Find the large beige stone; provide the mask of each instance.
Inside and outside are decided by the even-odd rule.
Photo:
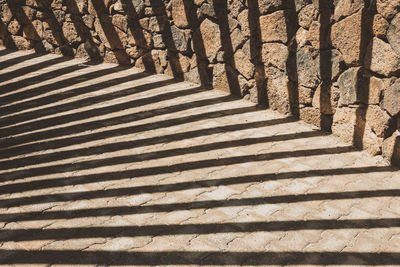
[[[13,16],[13,15],[10,9],[7,4],[4,3],[1,7],[0,10],[1,10],[0,17],[3,22],[7,24],[8,23],[10,22]]]
[[[232,47],[232,51],[236,51],[238,48],[242,46],[242,45],[246,40],[242,33],[242,31],[238,28],[237,28],[233,30],[230,36],[231,40]]]
[[[190,10],[186,11],[186,7],[184,3],[184,0],[172,0],[172,18],[174,22],[175,25],[180,28],[185,28],[189,26],[189,20],[187,17],[188,11]]]
[[[314,5],[310,4],[305,7],[299,12],[298,17],[299,22],[298,22],[300,26],[306,29],[308,29],[313,21],[314,17],[315,19],[317,14],[318,13]]]
[[[397,130],[391,137],[386,139],[383,143],[382,153],[385,158],[391,162],[391,163],[400,167],[400,132]]]
[[[393,116],[399,114],[400,110],[400,79],[397,79],[395,82],[388,87],[385,88],[384,92],[384,96],[382,104],[382,107],[387,111]]]
[[[284,5],[285,0],[260,0],[256,2],[258,2],[258,6],[261,14],[265,14],[276,10],[281,8],[285,6]]]
[[[198,30],[195,32],[194,37],[194,42],[197,42],[202,43],[205,51],[205,56],[211,61],[213,61],[216,57],[222,46],[221,43],[221,33],[218,25],[214,23],[210,20],[209,19],[205,19],[201,24]]]
[[[13,35],[17,35],[19,32],[21,28],[21,27],[20,23],[16,20],[14,20],[16,19],[12,20],[9,24],[7,28],[9,33]]]
[[[278,68],[282,70],[286,70],[286,66],[289,54],[288,48],[284,44],[278,43],[264,43],[262,47],[262,59],[263,63],[267,66],[273,66]]]
[[[335,113],[339,98],[339,89],[336,87],[329,84],[325,84],[327,85],[319,85],[316,90],[313,97],[312,102],[312,106],[317,109],[322,113],[328,115],[334,114]]]
[[[332,133],[339,137],[344,141],[352,144],[359,148],[367,150],[370,154],[375,155],[381,153],[381,150],[383,142],[383,137],[378,137],[373,130],[383,129],[388,121],[384,121],[389,117],[383,116],[379,122],[370,121],[367,119],[372,119],[377,113],[380,115],[385,114],[378,111],[379,107],[373,106],[372,111],[368,111],[363,108],[352,108],[346,107],[338,108],[334,114],[332,128]]]
[[[383,16],[387,19],[389,20],[395,16],[395,14],[399,12],[400,10],[400,0],[377,0],[376,3],[377,11]]]
[[[82,40],[78,33],[78,32],[73,22],[67,22],[63,24],[62,29],[63,34],[69,44],[74,44],[82,42]]]
[[[240,48],[234,55],[235,68],[247,79],[251,79],[253,77],[255,69],[254,65],[252,64],[250,60],[246,55]]]
[[[116,14],[112,16],[112,24],[117,27],[121,30],[125,32],[127,32],[128,26],[128,21],[126,16],[118,14]]]
[[[242,34],[246,37],[250,37],[250,29],[248,13],[248,9],[244,9],[238,16],[238,20]]]
[[[364,7],[364,0],[339,0],[335,7],[334,15],[334,19],[336,20],[340,20],[340,19],[348,16],[353,14],[359,10]]]
[[[213,69],[213,83],[212,81],[213,88],[219,90],[231,93],[238,95],[240,94],[240,89],[238,81],[238,76],[235,70],[229,65],[219,63],[221,64],[216,64]]]
[[[301,27],[300,27],[296,33],[296,37],[295,37],[297,48],[300,48],[304,46],[308,43],[308,31],[305,29]]]
[[[400,68],[400,56],[392,48],[389,44],[378,38],[374,37],[367,48],[367,52],[364,61],[364,65],[374,72],[387,76],[391,75],[390,74],[398,72]]]
[[[293,111],[292,106],[295,90],[294,84],[289,80],[287,74],[275,68],[271,67],[267,67],[265,70],[265,75],[267,82],[267,93],[268,97],[269,105],[272,109],[276,110],[284,114],[289,114]]]
[[[186,52],[189,48],[189,46],[190,30],[186,29],[181,29],[177,27],[174,24],[170,27],[173,44],[172,44],[168,42],[172,40],[165,40],[167,45],[170,46],[167,48],[174,50],[176,50],[180,52]]]
[[[378,106],[376,105],[369,105],[366,114],[366,121],[367,123],[375,134],[379,137],[386,137],[387,133],[390,128],[391,118],[387,113]]]
[[[314,90],[310,88],[302,86],[298,86],[298,103],[301,104],[308,105],[306,104],[311,104],[313,100],[313,96]]]
[[[321,113],[319,109],[312,107],[304,107],[299,110],[299,118],[304,121],[318,127],[319,129],[326,130],[330,130],[330,128],[332,120],[331,116],[327,116]]]
[[[32,48],[33,46],[33,44],[31,40],[28,40],[20,36],[10,36],[10,39],[7,41],[12,43],[9,45],[13,48],[16,48],[22,50],[27,50]]]
[[[389,43],[395,52],[400,56],[400,13],[393,18],[387,31],[387,38],[389,42]]]
[[[315,88],[319,85],[318,70],[319,66],[317,66],[312,54],[312,49],[309,47],[305,47],[297,52],[296,57],[289,58],[289,67],[290,66],[287,70],[292,80],[296,81],[299,85],[311,88]],[[295,62],[290,61],[291,60],[295,60]]]
[[[369,72],[364,69],[360,67],[355,67],[347,70],[341,74],[338,80],[338,83],[340,91],[340,105],[349,105],[357,103],[372,104],[380,104],[380,99],[384,85],[383,81],[377,77],[372,76]]]
[[[261,16],[260,19],[261,38],[262,42],[278,42],[287,43],[291,37],[294,33],[294,24],[287,21],[293,20],[293,14],[288,10],[281,10],[273,13],[269,15]]]
[[[382,15],[378,14],[376,14],[373,19],[373,32],[374,36],[376,36],[380,38],[385,38],[387,31],[389,27],[389,23],[387,21]]]
[[[336,80],[342,71],[343,67],[343,58],[337,50],[333,49],[331,50],[326,50],[319,53],[315,60],[315,64],[319,78],[329,82]]]
[[[347,65],[360,65],[363,47],[362,40],[362,27],[364,15],[363,14],[363,10],[361,10],[356,13],[336,23],[332,26],[331,37],[332,42],[333,46],[337,48],[342,54],[344,60]]]

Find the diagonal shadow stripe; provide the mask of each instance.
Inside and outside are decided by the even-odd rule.
[[[22,145],[15,147],[5,149],[0,147],[0,157],[2,159],[42,150],[53,149],[71,145],[93,141],[130,134],[130,130],[135,130],[136,126],[128,127],[115,130],[109,130],[98,133],[93,133],[59,140],[43,141],[37,143]],[[231,132],[244,129],[259,128],[265,127],[277,124],[294,122],[298,119],[288,117],[286,118],[270,120],[236,124],[203,129],[194,130],[180,133],[177,133],[161,136],[147,138],[130,141],[130,145],[137,147],[148,145],[157,144],[161,142],[181,140],[191,138],[225,132]],[[72,151],[87,153],[94,150],[93,146],[81,149],[67,150],[67,153],[74,153]],[[141,127],[149,127],[149,124],[145,124]],[[29,138],[24,141],[29,143]]]
[[[83,218],[103,216],[118,216],[149,213],[170,212],[183,210],[204,209],[227,207],[252,206],[270,204],[294,203],[312,201],[354,199],[388,197],[400,197],[400,189],[394,190],[357,191],[326,193],[313,193],[302,195],[285,195],[266,197],[235,199],[219,200],[197,201],[180,203],[148,205],[142,206],[119,206],[74,210],[51,211],[41,212],[8,213],[0,214],[0,222],[31,221],[63,219]]]
[[[43,114],[40,116],[45,116],[84,107],[103,102],[124,97],[127,95],[131,95],[144,92],[155,88],[169,85],[173,83],[172,79],[168,80],[162,80],[135,86],[119,91],[110,93],[106,95],[90,97],[78,100],[72,103],[67,103],[54,106],[42,110]],[[17,137],[13,137],[6,142],[10,144],[13,143],[8,141],[22,139],[29,139],[29,137],[42,136],[43,132],[29,133],[29,131],[38,130],[52,126],[57,125],[57,118],[50,118],[47,119],[31,122],[6,128],[2,128],[3,133],[0,137],[2,138],[24,133],[28,132],[28,134]],[[104,119],[99,121],[89,122],[71,126],[47,130],[44,133],[53,133],[57,136],[62,136],[67,134],[60,131],[65,130],[72,133],[83,132],[84,130],[78,127],[83,126],[96,125],[102,127],[108,124],[101,124],[106,121],[113,121],[114,125],[116,122],[112,119]],[[121,105],[124,109],[131,108],[128,104],[137,104],[135,106],[139,106],[139,103],[144,102],[153,103],[157,98],[157,96],[145,98],[98,109],[95,110],[102,111],[104,115],[112,112],[113,107],[117,111],[121,111]],[[63,123],[62,118],[66,120],[66,122],[70,122],[67,118],[75,120],[80,119],[79,115],[82,115],[82,113],[73,113],[71,114],[65,115],[58,121],[59,123]],[[133,79],[140,79],[146,77],[147,74],[142,73],[130,76]],[[91,114],[92,117],[94,112],[90,111],[83,111],[84,114]],[[176,92],[168,94],[176,97],[180,94]],[[193,92],[191,89],[185,92],[188,94]],[[114,119],[120,119],[123,117],[130,117],[129,115]],[[106,87],[104,84],[98,87]],[[186,94],[182,89],[182,95]],[[99,115],[102,113],[94,113]],[[163,97],[159,95],[161,99]]]
[[[8,136],[24,133],[47,128],[85,119],[102,115],[106,115],[115,112],[168,100],[184,96],[192,95],[201,92],[198,88],[190,88],[181,90],[154,95],[149,97],[139,98],[129,101],[107,106],[73,113],[44,119],[37,120],[1,129],[7,132]],[[102,125],[100,124],[107,125],[112,121],[122,121],[127,122],[134,121],[138,119],[143,119],[143,114],[147,114],[147,117],[152,117],[152,110],[148,110],[130,114],[111,118],[95,120],[95,124]],[[140,93],[146,90],[150,90],[154,87],[170,85],[170,83],[164,80],[129,88],[128,90],[131,94]],[[157,113],[166,114],[171,108],[171,113],[173,112],[174,108],[177,109],[189,106],[195,106],[195,103],[202,103],[207,104],[207,99],[203,100],[190,102],[187,104],[183,104],[173,106],[170,108],[163,108],[157,109]],[[89,122],[61,128],[66,129],[64,130],[81,128],[81,131],[93,122]],[[228,101],[229,97],[221,97],[218,102],[210,99],[210,102],[217,103],[221,103],[224,99]],[[116,95],[113,93],[109,95]],[[165,112],[161,112],[162,109]]]
[[[264,137],[246,138],[235,140],[217,142],[189,147],[172,149],[145,153],[141,153],[140,156],[141,160],[145,160],[158,159],[178,155],[197,153],[214,150],[228,148],[238,147],[270,142],[276,142],[295,139],[317,137],[327,135],[322,132],[313,131],[311,132],[305,132],[289,134],[269,136]],[[0,170],[4,170],[32,165],[40,164],[73,157],[79,157],[84,155],[81,152],[73,150],[68,151],[64,151],[41,155],[29,156],[12,160],[0,162]],[[135,147],[135,141],[130,141],[126,142],[119,142],[102,146],[96,147],[90,152],[90,148],[85,155],[102,154],[107,152],[130,149]],[[55,168],[67,166],[70,164],[63,164],[61,165],[53,165]],[[74,165],[77,163],[70,163]]]
[[[290,221],[252,222],[228,223],[190,224],[181,224],[132,226],[96,227],[80,227],[41,229],[42,228],[26,229],[0,230],[0,241],[4,242],[11,241],[17,242],[21,241],[42,240],[59,240],[72,239],[120,237],[157,236],[180,235],[186,235],[199,234],[197,235],[224,233],[247,233],[262,232],[285,231],[314,230],[362,229],[383,229],[400,227],[400,218],[387,218],[385,219],[369,219],[335,220],[312,220]]]
[[[91,174],[65,178],[66,177],[60,177],[58,178],[8,184],[0,186],[0,194],[7,194],[23,192],[41,189],[64,186],[71,185],[87,184],[105,181],[110,181],[133,178],[137,170],[128,171],[112,172],[97,174]],[[278,173],[254,175],[226,178],[209,181],[208,187],[213,185],[211,184],[222,185],[255,182],[270,181],[283,179],[300,178],[319,176],[325,176],[347,174],[351,174],[363,172],[363,173],[381,171],[393,171],[393,169],[386,167],[364,167],[366,168],[337,169],[317,170],[294,172]],[[199,184],[199,181],[194,182]]]
[[[201,188],[205,188],[217,186],[235,185],[239,184],[261,182],[271,181],[283,179],[297,179],[318,176],[327,176],[361,174],[376,172],[390,172],[395,170],[389,167],[360,167],[356,168],[327,169],[293,172],[253,175],[213,179],[196,180],[194,181],[169,184],[163,184],[118,188],[78,192],[31,196],[15,198],[0,199],[0,207],[3,208],[42,203],[58,202],[82,200],[96,199],[101,198],[118,197],[165,192],[171,192]],[[355,198],[394,196],[398,190],[378,190],[376,191],[362,191],[338,193],[337,198],[341,197],[345,198],[349,195]],[[39,187],[43,184],[40,180],[35,182],[26,182],[18,184],[14,184],[14,187],[8,187],[10,193],[21,192],[38,189],[45,189],[53,186],[52,185]],[[324,194],[328,199],[330,194]],[[311,198],[313,196],[308,195],[306,195]]]
[[[0,82],[3,82],[14,78],[19,77],[28,73],[36,71],[52,65],[60,63],[71,60],[70,58],[62,57],[57,57],[45,61],[41,61],[38,63],[23,67],[19,68],[15,70],[0,74]],[[1,104],[2,100],[0,100]]]
[[[25,87],[36,84],[36,83],[41,82],[48,80],[79,70],[81,70],[90,66],[87,63],[83,64],[78,64],[56,69],[51,71],[46,72],[42,74],[33,76],[34,77],[29,77],[25,79],[15,81],[15,82],[8,83],[5,85],[0,85],[0,91],[2,87],[3,88],[7,88],[7,91],[11,91],[18,90]]]
[[[206,265],[211,266],[220,265],[253,265],[257,266],[266,265],[286,265],[290,264],[303,265],[341,265],[345,266],[354,265],[366,265],[370,266],[379,265],[397,265],[400,261],[400,253],[394,252],[304,252],[299,251],[275,252],[229,252],[207,251],[198,252],[186,251],[139,252],[113,251],[88,251],[64,250],[33,250],[29,251],[25,250],[0,250],[0,263],[5,264],[66,264],[73,265],[86,264],[115,265],[117,266],[124,265]]]
[[[260,128],[278,124],[294,122],[296,120],[292,118],[282,118],[284,119],[279,119],[236,124],[189,131],[185,132],[153,137],[141,139],[125,142],[121,142],[113,144],[108,144],[101,146],[104,150],[98,150],[99,147],[88,147],[79,149],[67,150],[63,151],[64,155],[68,155],[75,156],[77,152],[81,155],[91,155],[91,153],[98,153],[95,151],[106,151],[110,152],[119,150],[124,148],[125,145],[130,148],[142,147],[143,146],[158,144],[162,142],[169,142],[204,136],[214,134],[254,128]],[[0,158],[2,159],[29,153],[41,150],[54,149],[65,146],[98,140],[105,138],[116,137],[121,135],[128,134],[131,127],[127,127],[129,128],[107,131],[105,135],[104,133],[92,134],[66,139],[41,142],[35,144],[31,144],[0,150]],[[54,154],[55,156],[59,154]]]
[[[76,96],[102,89],[104,88],[133,80],[137,77],[141,77],[145,75],[150,75],[142,72],[120,77],[90,85],[83,86],[66,91],[61,93],[49,95],[34,99],[30,99],[29,98],[53,91],[68,87],[81,82],[97,78],[113,73],[124,70],[120,67],[113,67],[115,68],[97,70],[89,73],[69,78],[49,84],[30,89],[0,98],[0,101],[5,104],[23,100],[24,98],[29,100],[25,101],[0,108],[0,110],[4,116],[31,108],[35,108],[44,105]],[[43,112],[50,108],[45,108],[47,109],[25,112],[14,116],[13,119],[22,118],[25,120],[36,118],[34,115],[38,116]]]
[[[216,118],[253,112],[257,110],[255,107],[244,107],[242,108],[236,108],[209,112],[197,114],[161,121],[137,125],[120,129],[113,129],[87,135],[72,137],[61,140],[62,147],[67,146],[68,143],[74,145],[92,140],[90,141],[101,139],[147,131],[179,125],[197,121],[200,121],[212,118]],[[75,134],[82,131],[73,127],[73,128],[68,127],[68,131],[62,128],[53,129],[44,131],[1,140],[0,147],[4,148],[31,142],[36,141],[45,140],[51,138],[60,137],[66,135],[67,133],[71,134]],[[106,125],[93,122],[92,125],[87,125],[86,130],[102,128],[106,126],[117,125],[125,122],[113,121]],[[51,143],[60,143],[60,140],[47,141]],[[34,146],[40,146],[43,144],[38,143]]]
[[[14,50],[8,49],[2,49],[0,46],[0,57],[3,56],[13,53],[18,53]],[[0,61],[0,65],[2,62],[4,61]],[[0,22],[1,23],[2,23],[4,22]]]
[[[155,166],[135,169],[131,171],[132,178],[137,177],[142,177],[150,175],[155,175],[192,170],[198,169],[238,164],[248,162],[256,162],[273,160],[285,158],[314,156],[354,152],[354,148],[350,146],[345,147],[323,148],[268,153],[253,155],[238,156],[223,158],[200,160],[174,164],[166,166]],[[145,160],[147,160],[140,155],[130,155],[126,156],[123,156],[105,159],[99,159],[87,161],[82,163],[68,164],[65,166],[52,166],[38,167],[25,170],[21,170],[6,172],[2,173],[1,182],[18,180],[42,175],[53,174],[83,170],[105,166],[110,166],[129,163],[138,162]]]
[[[37,56],[39,55],[32,53],[28,54],[22,55],[15,57],[2,61],[0,61],[0,69],[5,69],[13,65],[15,65],[31,59],[39,57]],[[1,73],[2,76],[0,76],[1,77],[7,75],[8,71],[7,73]],[[2,93],[1,91],[0,93]]]

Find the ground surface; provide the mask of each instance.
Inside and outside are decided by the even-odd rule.
[[[165,76],[149,75],[133,69],[126,69],[109,64],[92,65],[80,60],[70,60],[52,55],[36,56],[30,53],[0,50],[0,264],[53,265],[190,265],[300,265],[361,264],[400,265],[400,172],[386,166],[380,158],[373,158],[306,124],[270,111],[258,109],[249,102],[235,99],[220,92],[199,89],[196,85],[176,82]]]

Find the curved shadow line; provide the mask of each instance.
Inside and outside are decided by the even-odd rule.
[[[357,168],[337,169],[330,169],[314,170],[295,172],[290,172],[274,174],[265,174],[223,178],[198,180],[187,182],[168,184],[149,185],[89,191],[80,192],[64,193],[32,196],[4,199],[0,200],[0,207],[3,208],[42,203],[71,201],[126,196],[132,196],[142,194],[148,194],[164,192],[173,192],[201,188],[206,188],[218,186],[235,185],[247,183],[262,182],[286,179],[298,179],[316,176],[327,176],[359,174],[377,172],[390,172],[395,170],[389,167],[361,167]],[[380,190],[376,191],[361,191],[337,193],[342,195],[335,195],[336,198],[345,197],[350,194],[356,198],[362,198],[371,196],[380,197],[396,195],[398,190]],[[15,184],[18,186],[11,187],[9,193],[22,192],[37,189],[36,187],[40,186],[40,182],[36,182],[36,184],[26,183]],[[326,193],[327,198],[332,197],[331,193]],[[311,200],[313,196],[307,195]],[[38,188],[39,189],[45,189],[49,187]],[[19,192],[18,187],[22,189]]]
[[[77,264],[124,265],[230,265],[285,265],[289,264],[306,265],[342,265],[346,266],[353,265],[397,265],[400,261],[400,253],[396,252],[325,252],[321,251],[311,252],[293,251],[279,252],[229,252],[207,251],[198,252],[190,251],[137,252],[109,251],[102,250],[96,251],[88,251],[64,250],[44,250],[40,251],[36,250],[32,251],[22,250],[0,250],[0,263],[5,264],[50,264],[54,263],[69,264]]]
[[[168,100],[184,96],[192,95],[200,92],[197,87],[164,93],[143,98],[134,99],[130,101],[93,109],[83,111],[79,111],[71,114],[62,115],[55,117],[46,118],[24,123],[18,125],[0,129],[4,131],[10,136],[18,134],[27,133],[31,131],[45,129],[54,126],[61,126],[69,123],[103,115],[107,115],[115,112],[138,107]],[[143,114],[147,114],[152,113],[152,110],[142,111],[142,112],[110,118],[105,119],[101,119],[87,123],[74,124],[73,126],[65,126],[56,129],[64,129],[67,131],[73,129],[83,131],[85,125],[89,125],[94,123],[108,125],[112,121],[120,121],[129,122],[144,118]],[[106,98],[117,96],[116,98],[122,97],[126,94],[134,95],[136,93],[141,93],[145,91],[153,89],[153,87],[164,86],[171,84],[172,80],[165,80],[163,81],[155,82],[137,86],[115,92],[105,95],[104,103],[105,102],[110,100]],[[182,107],[186,105],[176,105],[171,108],[161,108],[158,110],[171,110],[178,109],[177,106]],[[95,96],[88,99],[95,99],[94,101],[86,101],[90,103],[96,103],[96,99],[100,99],[102,97]],[[146,117],[156,116],[153,114]],[[199,101],[195,101],[190,103],[201,102]],[[35,135],[31,132],[30,136]]]
[[[0,108],[0,111],[3,116],[33,108],[38,107],[66,99],[83,94],[91,92],[115,85],[135,79],[135,77],[145,75],[150,75],[143,72],[139,72],[123,77],[116,78],[114,79],[93,84],[89,86],[83,86],[69,90],[60,94],[54,94],[30,100],[25,101],[4,107]],[[45,85],[30,89],[26,91],[16,93],[12,95],[7,95],[1,99],[2,102],[11,103],[11,102],[20,100],[20,96],[25,98],[29,97],[33,97],[56,90],[71,86],[77,83],[79,83],[110,74],[116,71],[125,70],[120,67],[116,67],[110,69],[100,70],[55,82],[50,85]],[[22,118],[26,121],[27,117],[33,119],[34,115],[44,113],[51,108],[45,108],[43,109],[21,113],[17,115],[10,116],[7,118]],[[70,102],[69,105],[71,105],[75,102]]]
[[[80,136],[70,137],[68,139],[47,141],[34,144],[28,144],[43,149],[44,144],[48,143],[63,147],[67,146],[69,144],[76,144],[88,142],[88,140],[92,141],[101,139],[130,134],[174,126],[187,123],[209,119],[253,112],[257,110],[253,107],[245,107],[243,108],[237,108],[226,110],[208,112],[179,118],[175,118],[167,120],[137,125],[132,126],[120,129],[112,129]],[[34,141],[45,140],[49,138],[63,136],[66,134],[59,130],[66,130],[61,128],[57,128],[59,129],[44,131],[30,135],[6,139],[3,140],[0,147],[8,147],[16,145],[21,145],[25,143],[29,143]],[[94,123],[95,129],[103,127],[105,125],[98,125]],[[70,133],[72,134],[77,132],[77,129],[71,128]],[[111,124],[115,125],[122,124],[119,122],[114,122]],[[15,147],[19,150],[23,147]],[[31,137],[37,138],[35,140]]]
[[[0,230],[0,241],[4,242],[11,241],[18,242],[22,241],[43,240],[57,240],[93,238],[123,237],[156,236],[181,235],[189,235],[196,234],[201,235],[223,233],[248,233],[263,232],[286,231],[313,230],[328,230],[351,229],[383,229],[400,227],[400,218],[386,218],[384,219],[361,219],[339,220],[335,219],[331,220],[304,220],[257,222],[223,223],[195,224],[183,224],[128,226],[98,227],[77,227],[49,229],[34,228],[26,229]]]
[[[238,147],[264,143],[305,138],[310,138],[324,135],[320,132],[312,131],[314,132],[305,132],[290,134],[278,135],[262,137],[246,138],[235,140],[223,141],[199,145],[187,147],[170,149],[137,154],[131,154],[126,156],[109,158],[109,159],[104,157],[100,160],[95,160],[95,162],[100,162],[104,163],[108,161],[114,162],[119,160],[117,159],[126,157],[131,158],[131,162],[139,162],[145,160],[161,159],[162,158],[182,155],[187,154],[191,154],[222,149]],[[64,151],[58,153],[59,157],[54,157],[55,152],[45,158],[42,155],[26,157],[9,161],[4,161],[0,162],[0,170],[4,170],[22,167],[64,159],[66,158]],[[90,162],[94,161],[82,161],[80,162],[69,163],[47,166],[49,168],[66,169],[70,169],[77,165],[81,167],[86,165],[90,168],[95,167]],[[129,149],[129,145],[125,146],[125,144],[129,144],[129,142],[124,142],[124,147],[117,143],[112,143],[112,148]],[[99,146],[95,154],[101,154],[106,152],[101,150]],[[83,156],[81,153],[77,154],[74,150],[75,156]],[[28,170],[35,170],[35,167]]]
[[[0,186],[0,194],[8,194],[55,187],[70,185],[87,184],[105,181],[110,181],[126,179],[173,172],[187,170],[202,168],[202,166],[195,163],[197,162],[190,162],[186,163],[172,165],[173,169],[168,166],[151,167],[147,168],[116,172],[109,172],[97,174],[91,174],[65,178],[66,177],[62,177],[26,182],[22,182]],[[259,181],[283,179],[288,179],[294,177],[306,177],[322,175],[346,174],[347,170],[339,169],[329,169],[327,174],[327,170],[306,171],[298,172],[292,172],[277,174],[276,173],[272,174],[252,175],[240,177],[238,180]],[[220,164],[233,164],[236,162],[242,163],[245,159],[240,157],[230,158],[218,160],[206,160],[201,163],[205,166],[210,167],[222,166]],[[262,155],[259,157],[253,155],[253,160],[263,160]],[[384,167],[378,167],[376,168],[372,168],[372,170],[388,170]],[[302,150],[303,156],[309,155],[307,150],[303,151]],[[29,176],[29,173],[22,173],[21,176]],[[321,151],[314,151],[323,155],[327,155]],[[351,173],[355,172],[353,168],[350,172]],[[283,157],[288,156],[283,154],[281,156]],[[251,158],[246,158],[247,160],[251,160]],[[330,151],[335,153],[338,151]],[[295,156],[292,152],[291,156]],[[269,154],[270,158],[273,155]]]
[[[170,212],[185,210],[205,209],[233,207],[262,205],[271,204],[294,203],[313,201],[330,200],[344,200],[383,197],[400,197],[400,189],[392,190],[360,191],[324,193],[313,193],[302,195],[282,195],[276,196],[236,199],[218,200],[198,201],[179,203],[138,206],[119,206],[72,210],[38,212],[6,213],[0,214],[0,222],[31,221],[63,219],[83,218],[105,216],[116,216],[151,213]]]
[[[354,148],[350,146],[344,147],[324,148],[288,151],[276,152],[252,155],[238,156],[214,159],[209,159],[173,164],[166,166],[157,166],[140,168],[131,170],[133,177],[139,177],[184,171],[205,168],[237,164],[247,162],[254,162],[274,160],[283,158],[315,156],[353,152]],[[140,155],[132,155],[122,156],[104,159],[97,159],[84,162],[80,162],[73,164],[65,164],[41,167],[37,167],[29,169],[19,170],[1,173],[0,182],[13,181],[38,176],[83,170],[87,170],[94,168],[139,162],[147,159]],[[181,154],[185,152],[190,152],[190,149],[182,148],[184,149],[175,149],[165,153],[174,152],[172,155]],[[157,152],[148,154],[157,157],[155,154],[164,152],[158,151]]]

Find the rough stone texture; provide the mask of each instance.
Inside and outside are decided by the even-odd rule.
[[[271,108],[275,109],[282,113],[286,114],[291,113],[291,105],[292,101],[291,97],[293,97],[294,86],[292,82],[289,80],[287,75],[283,72],[275,68],[271,67],[267,67],[265,71],[267,79],[267,87],[268,99],[270,99]]]
[[[376,2],[377,10],[381,15],[390,20],[392,18],[400,11],[400,0],[377,0]]]
[[[400,56],[400,12],[399,14],[395,16],[391,22],[387,32],[387,38],[391,46],[396,53]]]
[[[394,73],[399,72],[400,66],[400,55],[397,54],[388,43],[378,38],[374,37],[367,49],[367,53],[365,57],[364,64],[371,70],[382,75],[388,76]]]
[[[344,68],[343,59],[343,58],[338,50],[332,49],[334,50],[329,50],[323,51],[319,54],[315,60],[315,64],[319,78],[328,82],[335,81],[342,72]],[[320,60],[322,57],[322,61]]]
[[[262,0],[258,1],[258,6],[261,14],[264,14],[272,12],[277,10],[283,8],[285,4],[283,0]]]
[[[262,47],[262,60],[266,66],[273,66],[278,68],[282,70],[285,70],[289,54],[288,47],[283,44],[279,43],[264,43]]]
[[[382,92],[384,88],[384,84],[382,80],[376,77],[374,77],[364,69],[360,67],[355,67],[349,69],[341,74],[338,80],[338,84],[340,89],[340,101],[341,105],[349,105],[358,103],[371,104],[379,104],[380,102]]]
[[[242,50],[238,50],[234,55],[234,61],[239,63],[236,65],[236,69],[247,79],[251,79],[254,76],[254,72],[255,70],[254,66]]]
[[[338,0],[332,1],[298,0],[291,1],[273,0],[248,1],[242,0],[221,1],[217,0],[104,0],[60,0],[44,1],[30,0],[22,1],[0,0],[0,44],[15,49],[34,49],[38,53],[54,53],[62,55],[136,66],[151,72],[168,74],[179,80],[185,79],[209,87],[213,84],[217,88],[287,114],[291,114],[329,131],[339,103],[339,108],[347,107],[358,112],[379,108],[389,114],[391,122],[400,121],[397,101],[398,97],[393,85],[400,76],[400,2],[396,0],[377,0],[375,5],[365,5],[363,0]],[[348,124],[349,130],[359,124],[357,131],[366,133],[372,142],[376,133],[363,130],[363,125],[354,120],[354,125]],[[383,138],[389,137],[395,130],[395,126],[386,132]],[[382,148],[373,148],[373,154]],[[375,122],[366,123],[370,128]],[[360,67],[358,72],[352,67]],[[363,143],[362,139],[355,142]]]
[[[189,20],[187,17],[188,12],[191,12],[188,10],[187,12],[185,4],[183,0],[172,0],[172,18],[174,22],[177,27],[188,27],[189,25]]]
[[[308,123],[318,127],[319,129],[326,130],[330,129],[331,123],[331,117],[329,117],[323,114],[321,114],[321,112],[318,108],[310,107],[305,107],[299,110],[299,118],[304,121]]]
[[[210,61],[213,61],[216,57],[217,53],[221,48],[221,43],[220,30],[217,24],[214,23],[208,19],[205,19],[202,23],[197,31],[194,36],[194,41],[197,42],[203,43],[205,54]]]
[[[393,84],[385,88],[384,93],[384,98],[382,103],[382,107],[393,116],[399,114],[400,110],[400,79],[397,79]]]
[[[318,109],[320,113],[327,115],[331,115],[335,113],[338,102],[340,96],[339,89],[335,86],[330,86],[320,85],[316,90],[313,96],[312,102],[312,106],[317,109]],[[329,126],[326,128],[324,129],[329,129]]]
[[[339,0],[336,5],[335,8],[334,15],[334,19],[338,21],[339,20],[341,19],[349,16],[360,10],[360,9],[364,7],[364,1],[362,0]]]
[[[363,10],[360,10],[355,14],[348,17],[333,25],[332,30],[331,36],[332,44],[343,54],[343,58],[347,65],[359,65],[362,60],[361,56],[362,56],[363,45],[361,40],[362,36]]]
[[[387,33],[388,27],[389,29],[389,24],[387,20],[381,15],[380,14],[376,14],[373,19],[373,34],[376,36],[380,38],[385,38]],[[389,36],[388,37],[389,39]]]
[[[382,152],[384,157],[390,160],[391,163],[396,165],[399,166],[400,164],[400,132],[396,130],[390,138],[388,138],[384,141],[383,146]]]
[[[309,4],[300,11],[298,17],[298,22],[300,26],[308,30],[311,25],[317,14],[317,11],[314,5],[310,4]]]
[[[263,16],[260,17],[261,40],[264,42],[277,42],[287,43],[289,39],[290,39],[294,32],[293,24],[287,22],[292,18],[289,16],[294,15],[286,11],[280,10],[282,11],[277,11],[272,14]]]
[[[237,79],[237,74],[233,68],[230,65],[226,64],[218,64],[214,66],[213,71],[213,88],[227,92],[230,92],[230,90],[239,90],[239,88],[232,88],[232,86],[239,86],[235,82]]]
[[[383,134],[389,126],[390,115],[385,114],[378,106],[371,106],[367,109],[363,108],[352,108],[346,107],[338,108],[333,118],[332,132],[346,142],[351,143],[357,147],[366,150],[373,155],[380,154],[384,138],[378,135],[382,136]]]
[[[297,52],[296,57],[296,65],[295,70],[292,66],[289,71],[293,71],[291,76],[297,76],[292,78],[292,80],[297,80],[299,85],[308,87],[313,88],[317,88],[319,80],[318,77],[318,70],[319,66],[316,65],[314,60],[312,56],[312,49],[308,48],[302,49]]]

